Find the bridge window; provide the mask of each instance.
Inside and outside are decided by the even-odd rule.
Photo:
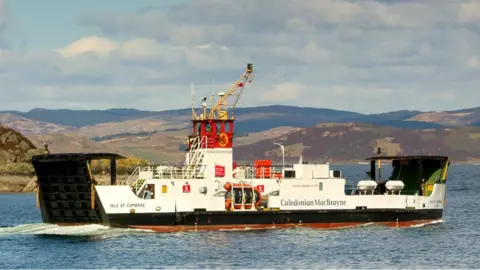
[[[205,132],[208,133],[210,133],[212,130],[212,126],[210,122],[206,124]]]
[[[198,130],[199,135],[200,133],[200,128],[198,124],[199,123],[194,123],[193,126],[193,133],[195,134],[197,131]]]

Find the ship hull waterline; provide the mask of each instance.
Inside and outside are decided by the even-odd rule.
[[[99,224],[116,228],[129,228],[149,230],[161,233],[188,231],[247,230],[283,229],[304,227],[318,229],[337,229],[353,227],[369,224],[376,224],[391,227],[409,227],[434,223],[442,220],[443,209],[397,210],[391,209],[371,210],[345,210],[341,211],[335,210],[320,211],[316,210],[290,211],[267,211],[221,212],[167,213],[139,213],[117,214],[106,214],[108,221]],[[84,223],[54,223],[61,226],[71,226],[88,225]]]

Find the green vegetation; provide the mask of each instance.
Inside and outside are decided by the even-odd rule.
[[[121,150],[128,153],[132,156],[138,157],[142,159],[151,161],[151,162],[156,163],[163,162],[165,159],[161,157],[165,154],[157,152],[155,149],[133,148],[135,147],[122,147]]]
[[[32,176],[35,174],[34,169],[31,163],[23,162],[21,163],[8,163],[10,164],[0,166],[0,175],[15,175],[28,176]]]
[[[150,163],[146,160],[132,156],[123,159],[117,160],[117,175],[126,174],[130,174],[134,171],[137,166],[145,166]],[[110,164],[109,160],[94,160],[91,164],[91,169],[94,174],[100,173],[110,173]]]

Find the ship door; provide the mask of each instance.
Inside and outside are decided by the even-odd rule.
[[[416,203],[416,201],[415,196],[406,196],[406,208],[409,209],[415,209]]]
[[[146,190],[149,190],[151,193],[151,199],[155,199],[155,184],[147,184]]]

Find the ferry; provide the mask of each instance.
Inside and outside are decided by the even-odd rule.
[[[296,164],[273,165],[271,160],[257,160],[251,164],[239,164],[232,159],[235,122],[234,110],[242,91],[253,80],[253,64],[247,64],[246,70],[227,92],[219,93],[219,101],[207,111],[206,98],[202,98],[202,108],[196,113],[192,101],[192,128],[187,140],[188,145],[184,164],[172,165],[154,165],[137,167],[126,181],[117,181],[116,161],[125,157],[112,153],[52,153],[34,156],[32,161],[37,177],[37,202],[43,222],[67,226],[87,224],[100,224],[112,227],[147,229],[159,232],[307,227],[316,228],[341,228],[373,223],[399,227],[435,222],[442,219],[446,201],[446,184],[450,158],[443,156],[388,156],[378,155],[366,159],[368,171],[363,179],[354,185],[349,185],[340,170],[332,170],[329,164],[317,164],[300,161]],[[91,162],[98,159],[109,160],[110,168],[110,185],[97,185],[92,173]],[[392,174],[382,180],[381,162],[392,164]],[[228,99],[235,100],[229,104]]]

